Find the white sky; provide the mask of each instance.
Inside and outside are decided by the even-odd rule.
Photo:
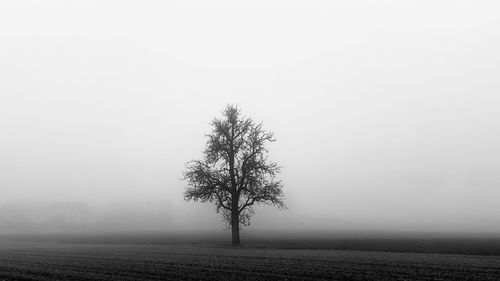
[[[500,9],[498,1],[252,1],[245,3],[228,1],[63,1],[4,1],[0,3],[0,226],[3,232],[26,231],[174,229],[221,229],[224,225],[212,206],[183,202],[182,171],[186,162],[201,155],[210,122],[228,102],[238,104],[244,113],[274,132],[278,141],[271,146],[270,158],[284,166],[283,178],[289,211],[282,212],[271,208],[258,208],[251,227],[258,229],[386,229],[399,230],[500,232]]]

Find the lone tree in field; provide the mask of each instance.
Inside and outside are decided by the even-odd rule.
[[[232,229],[232,244],[236,246],[240,244],[239,230],[241,225],[248,226],[251,217],[254,213],[253,206],[257,204],[274,205],[281,209],[286,208],[283,199],[282,183],[274,177],[280,172],[280,167],[275,163],[267,161],[267,143],[275,141],[273,134],[262,129],[262,124],[257,124],[249,118],[242,116],[240,111],[236,106],[228,105],[223,111],[223,117],[212,121],[213,130],[208,136],[203,160],[197,160],[189,162],[184,173],[184,178],[188,184],[184,194],[186,200],[215,203],[217,213],[221,212],[226,222],[228,227]]]

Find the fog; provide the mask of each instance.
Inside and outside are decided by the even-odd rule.
[[[0,233],[203,230],[224,230],[224,223],[212,205],[184,201],[182,175],[186,162],[201,157],[211,120],[228,104],[237,104],[243,112],[275,133],[276,141],[270,145],[269,159],[280,163],[288,211],[258,206],[250,230],[385,230],[404,231],[500,233],[500,110],[500,3],[493,1],[356,1],[343,2],[255,1],[244,3],[224,1],[63,1],[5,1],[0,4]]]

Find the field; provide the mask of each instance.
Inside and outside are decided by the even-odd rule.
[[[276,238],[266,239],[255,237],[239,248],[230,247],[220,236],[207,238],[179,236],[165,237],[161,235],[109,235],[105,236],[80,236],[6,237],[0,238],[0,280],[500,280],[500,243],[498,239],[402,239],[359,238],[355,239],[321,238],[280,240]]]

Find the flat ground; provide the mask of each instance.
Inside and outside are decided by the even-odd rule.
[[[233,248],[218,238],[204,239],[188,239],[180,237],[159,238],[163,236],[100,236],[15,237],[0,238],[0,280],[500,280],[500,256],[497,252],[500,242],[496,239],[447,239],[343,239],[337,238],[281,240],[273,239],[268,240],[255,238],[239,248]]]

